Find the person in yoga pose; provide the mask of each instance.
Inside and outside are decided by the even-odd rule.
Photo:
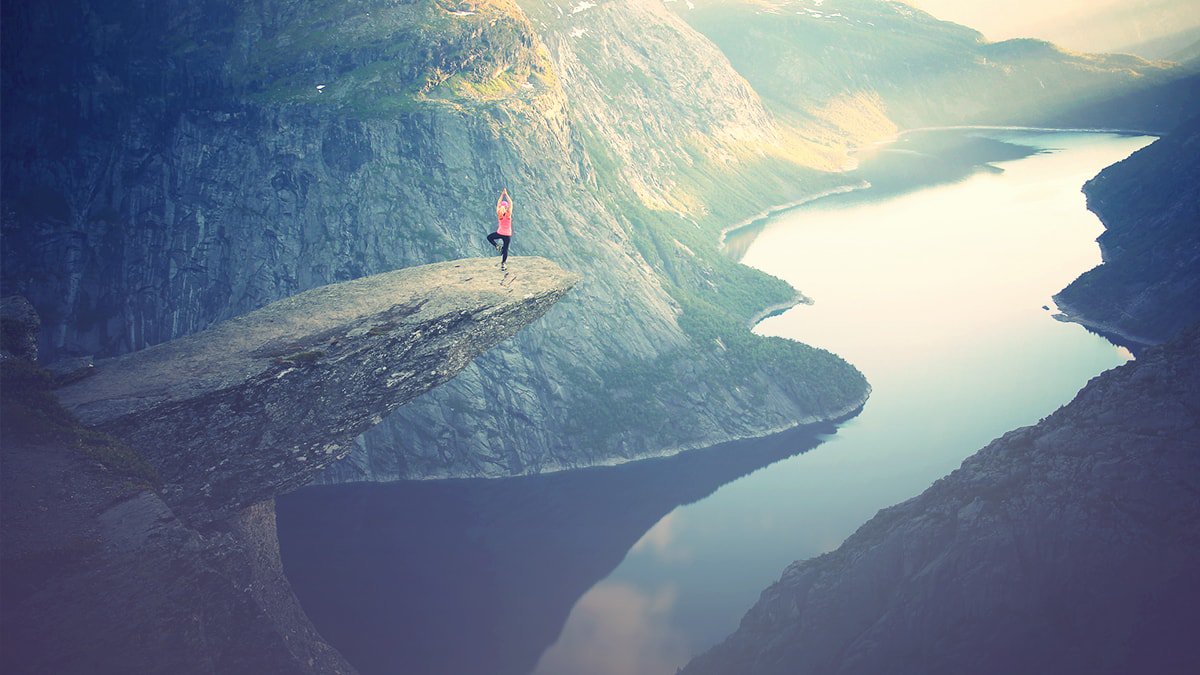
[[[497,230],[487,236],[488,242],[498,250],[502,257],[501,270],[505,272],[509,248],[512,237],[512,200],[507,192],[507,188],[504,188],[496,206],[496,212],[498,219],[498,225]]]

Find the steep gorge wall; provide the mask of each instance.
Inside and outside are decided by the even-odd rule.
[[[1200,117],[1194,117],[1151,145],[1103,171],[1083,187],[1090,206],[1107,228],[1099,240],[1105,263],[1085,273],[1054,297],[1059,307],[1068,318],[1136,345],[1156,344],[1165,341],[1200,318]]]
[[[160,343],[313,286],[402,266],[482,252],[495,193],[507,183],[517,200],[517,252],[549,255],[586,281],[536,329],[481,360],[446,388],[418,402],[363,440],[364,451],[336,479],[440,475],[500,475],[638,456],[683,444],[697,445],[847,412],[861,402],[866,389],[860,374],[827,352],[805,351],[820,377],[790,387],[769,387],[770,376],[745,367],[740,382],[721,383],[721,354],[698,354],[692,337],[676,323],[682,310],[633,239],[640,224],[605,199],[547,52],[519,9],[503,2],[479,4],[469,13],[430,2],[408,4],[214,2],[115,7],[80,2],[69,8],[5,6],[5,24],[17,38],[5,40],[4,287],[27,294],[45,317],[47,356],[78,352],[112,355]],[[641,385],[618,377],[666,358],[673,364],[704,362],[669,379],[673,387],[639,428],[653,429],[692,404],[681,400],[688,389],[724,390],[733,407],[657,433],[615,436],[623,427],[619,417],[596,418],[592,399]],[[751,304],[762,305],[787,292],[777,286],[748,294]],[[69,44],[65,54],[43,59],[58,38]],[[736,390],[754,379],[754,400]],[[589,432],[586,448],[565,440]]]
[[[1194,670],[1200,651],[1192,635],[1200,599],[1200,505],[1195,498],[1200,480],[1200,329],[1193,327],[1136,360],[1095,377],[1071,402],[1036,425],[1015,430],[990,443],[920,495],[879,512],[834,551],[790,565],[742,619],[737,632],[684,667],[685,674],[880,673],[918,674],[1046,672],[1185,673]]]
[[[856,88],[816,87],[838,73],[840,60],[784,51],[780,61],[817,78],[780,80],[803,98],[796,106],[738,51],[684,13],[654,0],[616,0],[567,6],[542,0],[494,0],[479,3],[216,0],[115,5],[79,0],[47,6],[4,4],[3,285],[30,297],[46,320],[45,354],[120,354],[181,336],[308,288],[403,266],[481,254],[496,192],[506,184],[516,198],[516,252],[548,256],[586,279],[545,321],[481,359],[446,388],[421,399],[359,440],[359,448],[328,480],[527,473],[659,454],[847,414],[863,401],[868,387],[859,372],[827,352],[746,332],[760,308],[792,300],[794,289],[719,255],[718,231],[765,208],[846,183],[838,173],[848,146],[894,133],[887,93],[920,86],[879,66],[911,57],[912,44],[936,43],[939,60],[976,59],[966,28],[937,42],[941,25],[892,12],[894,25],[880,24]],[[855,5],[875,11],[890,4],[864,1]],[[772,14],[771,26],[791,27]]]

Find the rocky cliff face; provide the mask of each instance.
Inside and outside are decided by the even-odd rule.
[[[40,329],[40,318],[31,304],[21,296],[0,297],[0,362],[15,359],[36,360],[38,356],[37,336]]]
[[[1161,343],[1200,318],[1200,118],[1193,118],[1163,138],[1120,163],[1107,168],[1083,187],[1090,206],[1107,228],[1099,238],[1105,263],[1084,274],[1054,298],[1066,317],[1135,345]]]
[[[787,388],[761,389],[772,374],[752,364],[730,364],[707,338],[698,340],[677,322],[682,310],[663,275],[633,239],[641,224],[606,196],[545,46],[519,8],[504,2],[481,3],[467,10],[424,1],[411,4],[212,2],[115,9],[79,2],[69,8],[7,7],[6,24],[24,39],[6,41],[5,154],[4,281],[30,297],[48,322],[43,346],[50,357],[76,351],[115,355],[187,334],[307,288],[401,266],[481,252],[495,193],[506,183],[516,196],[517,252],[551,254],[569,270],[593,271],[549,322],[468,370],[444,391],[412,407],[363,441],[364,453],[339,478],[512,474],[647,454],[830,416],[860,404],[867,388],[859,373],[830,354],[797,348],[792,360],[805,372]],[[642,419],[595,419],[597,400],[642,391],[627,373],[671,371],[672,378]],[[756,399],[715,415],[685,414],[687,391],[706,388],[736,400],[753,379]],[[749,304],[765,304],[791,296],[785,285],[745,271],[759,286],[741,290]],[[724,326],[749,338],[739,317],[716,316]],[[586,448],[562,441],[583,429],[590,437]],[[42,57],[58,39],[69,44],[68,52]],[[694,268],[671,251],[663,258]],[[513,413],[496,417],[493,404]],[[741,381],[721,381],[734,370]]]
[[[50,377],[25,360],[3,360],[3,436],[0,449],[0,657],[6,670],[25,672],[351,673],[355,670],[318,635],[294,597],[279,560],[273,497],[311,477],[348,448],[348,441],[398,405],[447,380],[477,354],[542,316],[578,279],[545,260],[521,258],[523,274],[502,274],[491,261],[460,261],[401,271],[316,289],[191,336],[98,364],[91,377],[52,392]]]
[[[1193,329],[1165,346],[1152,349],[1136,361],[1098,376],[1069,404],[1035,426],[1016,430],[993,442],[918,497],[880,512],[834,552],[792,565],[747,614],[735,635],[689,664],[684,673],[1006,673],[1019,672],[1190,673],[1200,657],[1192,632],[1200,603],[1200,505],[1195,499],[1200,483],[1200,329]]]
[[[83,423],[125,440],[153,466],[161,480],[160,493],[175,512],[193,523],[220,520],[282,492],[310,482],[317,473],[352,450],[352,440],[401,405],[453,378],[475,357],[544,315],[579,279],[543,258],[517,257],[509,262],[518,271],[500,272],[493,260],[473,259],[406,269],[313,289],[184,338],[97,363],[91,376],[56,391],[62,404]]]
[[[315,630],[296,601],[280,567],[275,533],[273,501],[260,504],[233,518],[201,532],[186,525],[155,493],[131,485],[131,480],[59,444],[30,444],[8,440],[0,456],[3,553],[0,557],[0,661],[7,672],[95,673],[100,672],[244,673],[352,673],[356,672]]]

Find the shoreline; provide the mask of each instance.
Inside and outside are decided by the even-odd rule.
[[[999,125],[950,125],[946,126],[919,127],[911,129],[907,129],[896,134],[895,138],[911,133],[916,132],[950,130],[983,130],[1014,131],[1084,133],[1103,133],[1133,136],[1151,136],[1160,137],[1169,132],[1148,130],[1113,128],[1078,128],[1042,127]]]
[[[1100,321],[1090,319],[1071,306],[1064,303],[1057,294],[1052,298],[1058,311],[1051,318],[1064,323],[1074,323],[1101,337],[1117,346],[1129,350],[1136,358],[1148,348],[1161,344],[1162,342],[1132,335],[1110,324]]]
[[[850,158],[858,151],[891,143],[909,134],[924,132],[964,130],[1021,131],[1045,133],[1103,133],[1130,136],[1142,136],[1161,137],[1165,132],[1148,130],[1113,128],[1068,128],[1002,125],[947,125],[941,126],[919,127],[901,130],[890,136],[848,149],[847,154]],[[752,216],[720,229],[718,249],[724,250],[728,235],[790,210],[824,198],[870,188],[871,184],[863,179],[858,182],[829,189],[791,201],[767,207]],[[850,174],[850,169],[842,172],[843,175]]]
[[[848,149],[846,155],[852,159],[855,152],[892,143],[909,134],[934,131],[975,130],[1078,133],[1100,133],[1161,138],[1165,132],[1145,130],[1110,128],[1070,128],[1000,125],[948,125],[904,129],[890,136]],[[786,212],[831,196],[847,194],[873,187],[869,181],[861,181],[833,188],[781,204],[768,207],[754,215],[721,229],[717,249],[724,254],[728,236]],[[1077,323],[1135,354],[1157,343],[1151,340],[1133,336],[1106,324],[1089,320],[1071,311],[1059,302],[1056,294],[1053,298],[1060,312],[1052,317],[1060,321]],[[795,295],[791,300],[773,304],[755,313],[749,322],[751,330],[764,320],[802,304],[811,306],[815,301],[793,287]],[[1101,246],[1102,261],[1106,258],[1098,238],[1096,243]],[[853,169],[840,172],[847,176]]]
[[[868,382],[865,392],[860,399],[833,411],[829,417],[809,416],[790,424],[776,425],[748,435],[724,434],[718,437],[697,442],[665,447],[660,450],[625,458],[611,457],[584,465],[565,465],[561,464],[545,465],[535,472],[483,474],[463,474],[439,473],[382,480],[357,480],[335,483],[310,483],[302,486],[296,491],[325,488],[337,488],[348,486],[390,484],[411,481],[447,481],[488,480],[533,477],[564,472],[617,467],[641,462],[674,457],[687,452],[703,450],[738,442],[763,440],[776,435],[795,431],[805,427],[811,427],[815,433],[827,425],[837,426],[858,416],[868,402],[873,390]]]
[[[728,235],[742,229],[755,225],[764,220],[768,219],[795,208],[832,196],[849,193],[871,187],[870,182],[860,181],[856,184],[849,184],[826,190],[785,203],[768,207],[752,216],[720,230],[718,244],[718,250],[724,252]]]
[[[748,323],[748,328],[752,331],[760,323],[765,320],[774,316],[779,315],[799,305],[813,305],[814,301],[800,291],[796,291],[795,295],[789,300],[769,305],[752,316]]]

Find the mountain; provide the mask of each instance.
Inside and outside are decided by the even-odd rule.
[[[1028,36],[1036,36],[1078,51],[1128,53],[1151,59],[1169,58],[1169,47],[1200,31],[1200,17],[1192,0],[1100,0],[1048,3],[1037,0],[1009,0],[1000,11],[985,3],[950,0],[910,0],[908,4],[914,5],[940,17],[975,27],[994,39]]]
[[[565,6],[543,0],[310,2],[249,0],[107,4],[73,0],[53,6],[4,2],[2,286],[29,297],[46,322],[42,348],[48,359],[74,354],[118,355],[183,336],[303,290],[399,267],[478,255],[491,222],[492,199],[506,184],[515,197],[516,253],[547,256],[585,279],[539,326],[483,357],[445,387],[413,403],[358,440],[359,449],[323,478],[328,481],[533,473],[663,454],[843,416],[860,406],[870,390],[860,372],[829,352],[748,332],[763,310],[797,301],[797,290],[720,255],[720,231],[769,207],[845,186],[846,151],[909,126],[1023,120],[1025,98],[1038,114],[1074,96],[1106,93],[1169,71],[1134,58],[1073,55],[1036,41],[987,44],[978,34],[893,3],[869,0],[805,3],[712,2],[690,10],[652,0],[621,0]],[[722,26],[744,21],[748,39]]]
[[[734,66],[778,111],[806,119],[845,115],[847,107],[880,114],[903,128],[966,124],[1034,124],[1053,116],[1075,100],[1107,95],[1148,80],[1170,77],[1170,66],[1126,55],[1072,53],[1042,40],[1020,39],[990,42],[975,30],[939,19],[903,3],[872,0],[700,0],[669,5],[686,21],[718,45]]]
[[[1173,34],[1123,45],[1118,51],[1135,54],[1146,58],[1167,60],[1182,63],[1186,62],[1200,56],[1200,28],[1194,27],[1190,29],[1181,30]]]
[[[1098,238],[1105,262],[1083,275],[1054,297],[1061,311],[1072,320],[1114,336],[1121,341],[1140,345],[1161,343],[1200,318],[1200,117],[1195,117],[1171,133],[1123,161],[1107,168],[1083,187],[1090,207],[1105,225],[1106,231]]]
[[[1170,60],[1195,66],[1197,61],[1200,61],[1200,38],[1192,40],[1189,44],[1175,51],[1171,52],[1168,56]]]
[[[841,416],[862,404],[868,388],[860,373],[828,352],[750,335],[747,325],[760,308],[794,298],[787,284],[728,262],[716,252],[715,237],[675,213],[632,210],[604,189],[547,48],[518,6],[502,2],[477,4],[467,11],[424,0],[413,4],[214,2],[97,7],[85,2],[51,7],[5,4],[5,21],[13,37],[5,41],[4,270],[5,287],[27,294],[46,320],[44,354],[120,354],[189,333],[303,289],[414,263],[451,259],[483,250],[494,194],[506,183],[514,194],[518,217],[515,253],[542,253],[585,276],[577,291],[539,327],[368,436],[359,463],[346,465],[340,478],[513,474],[637,457]],[[775,191],[802,191],[804,175],[829,186],[840,179],[781,160],[767,165],[790,169],[772,180]],[[725,195],[724,212],[748,215],[762,206],[746,177],[739,196]],[[754,126],[752,97],[727,105],[731,128]],[[654,232],[649,217],[675,220],[675,232]],[[679,284],[667,278],[666,265],[681,270]],[[713,401],[707,409],[695,405],[697,395]]]
[[[1127,130],[1142,130],[1155,135],[1165,135],[1191,118],[1200,104],[1200,70],[1194,65],[1175,68],[1171,77],[1156,78],[1115,94],[1098,96],[1077,101],[1046,119],[1047,125],[1053,127],[1070,127]]]

